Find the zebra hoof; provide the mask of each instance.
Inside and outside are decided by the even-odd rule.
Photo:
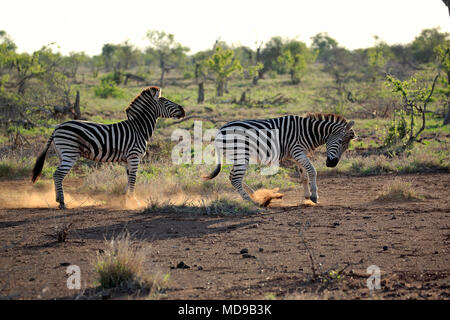
[[[60,203],[59,205],[59,209],[67,209],[67,208],[64,203]]]
[[[317,203],[318,203],[318,197],[316,196],[311,196],[310,199],[312,202]]]

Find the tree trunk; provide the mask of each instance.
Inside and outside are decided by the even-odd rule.
[[[224,90],[224,82],[222,81],[218,81],[217,86],[217,97],[219,97],[223,96]]]
[[[160,61],[161,73],[159,86],[161,87],[159,88],[162,88],[164,84],[164,79],[165,73],[166,71],[164,58],[161,55]]]
[[[450,16],[450,0],[442,0],[447,7],[448,7],[449,14]]]
[[[449,125],[450,123],[450,93],[448,93],[447,96],[447,111],[445,115],[444,121],[444,125]],[[447,73],[447,83],[450,84],[450,73]],[[449,9],[450,11],[450,6]]]
[[[445,115],[444,121],[444,125],[449,125],[450,123],[450,97],[448,97],[447,100],[447,111]]]
[[[200,82],[198,85],[198,97],[197,102],[198,104],[202,104],[204,101],[204,82]]]
[[[263,68],[259,70],[258,70],[256,75],[253,78],[253,82],[252,80],[253,85],[257,85],[259,79],[262,78],[263,74]],[[256,51],[256,63],[257,65],[260,61],[261,63],[261,48],[263,43],[261,42]]]
[[[247,90],[245,90],[241,95],[239,102],[239,104],[245,104],[246,102],[246,94]]]
[[[80,93],[77,89],[76,94],[76,98],[74,104],[74,119],[79,120],[77,119],[81,119],[80,102]]]

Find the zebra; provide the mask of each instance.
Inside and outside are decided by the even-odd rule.
[[[106,124],[77,120],[67,121],[57,126],[50,137],[44,149],[38,157],[32,172],[32,183],[37,181],[43,168],[47,151],[53,142],[57,154],[59,158],[59,165],[53,175],[56,197],[60,209],[65,209],[63,188],[62,181],[78,159],[82,157],[99,162],[118,162],[125,166],[128,178],[125,194],[129,195],[134,193],[137,169],[140,162],[146,151],[147,144],[155,129],[156,122],[159,117],[168,118],[182,118],[186,115],[183,107],[161,96],[161,88],[154,86],[145,88],[134,98],[126,109],[127,119],[113,124]]]
[[[223,156],[233,164],[229,177],[232,185],[239,193],[244,200],[252,200],[247,191],[254,192],[242,181],[249,164],[250,159],[255,159],[258,163],[267,164],[279,163],[284,160],[291,159],[295,161],[299,169],[304,190],[305,199],[309,199],[315,203],[318,203],[318,190],[316,182],[316,170],[306,155],[321,145],[326,144],[327,156],[326,167],[336,167],[343,153],[349,146],[350,141],[356,137],[353,129],[354,121],[348,121],[343,117],[335,114],[309,113],[304,116],[289,115],[272,119],[250,120],[239,120],[228,122],[218,130],[214,142],[216,153],[216,167],[212,173],[207,176],[203,176],[203,180],[210,180],[217,176],[221,169]]]

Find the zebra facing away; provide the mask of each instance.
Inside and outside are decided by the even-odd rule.
[[[63,123],[57,126],[48,141],[42,153],[38,156],[32,172],[31,182],[35,183],[39,177],[43,168],[46,154],[52,142],[60,161],[59,165],[53,176],[55,185],[56,199],[61,210],[65,208],[63,189],[62,183],[64,178],[78,159],[82,157],[99,162],[119,162],[125,166],[128,178],[126,193],[133,194],[136,180],[136,173],[140,162],[146,151],[147,144],[155,128],[157,118],[181,118],[186,115],[183,107],[161,96],[161,89],[155,86],[143,88],[141,93],[133,99],[126,109],[127,120],[112,124],[102,124],[91,122],[74,120]]]
[[[290,115],[272,119],[232,121],[220,128],[215,138],[216,158],[217,165],[214,171],[208,176],[202,177],[206,180],[212,179],[218,175],[221,169],[223,155],[233,166],[229,177],[233,187],[237,190],[244,200],[252,200],[247,191],[254,191],[242,182],[251,158],[263,164],[278,163],[289,158],[296,162],[302,174],[302,181],[305,199],[310,199],[316,204],[318,200],[318,191],[316,181],[316,170],[306,155],[321,145],[326,144],[327,154],[326,167],[335,167],[338,163],[342,154],[348,147],[351,139],[355,139],[355,133],[352,128],[354,121],[348,121],[341,116],[332,114],[310,113],[303,117]]]

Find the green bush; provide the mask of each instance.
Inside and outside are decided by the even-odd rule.
[[[106,99],[106,98],[110,97],[117,98],[121,98],[124,96],[124,92],[119,88],[114,80],[109,79],[109,77],[105,78],[103,78],[100,83],[100,84],[94,87],[94,92],[95,96]]]

